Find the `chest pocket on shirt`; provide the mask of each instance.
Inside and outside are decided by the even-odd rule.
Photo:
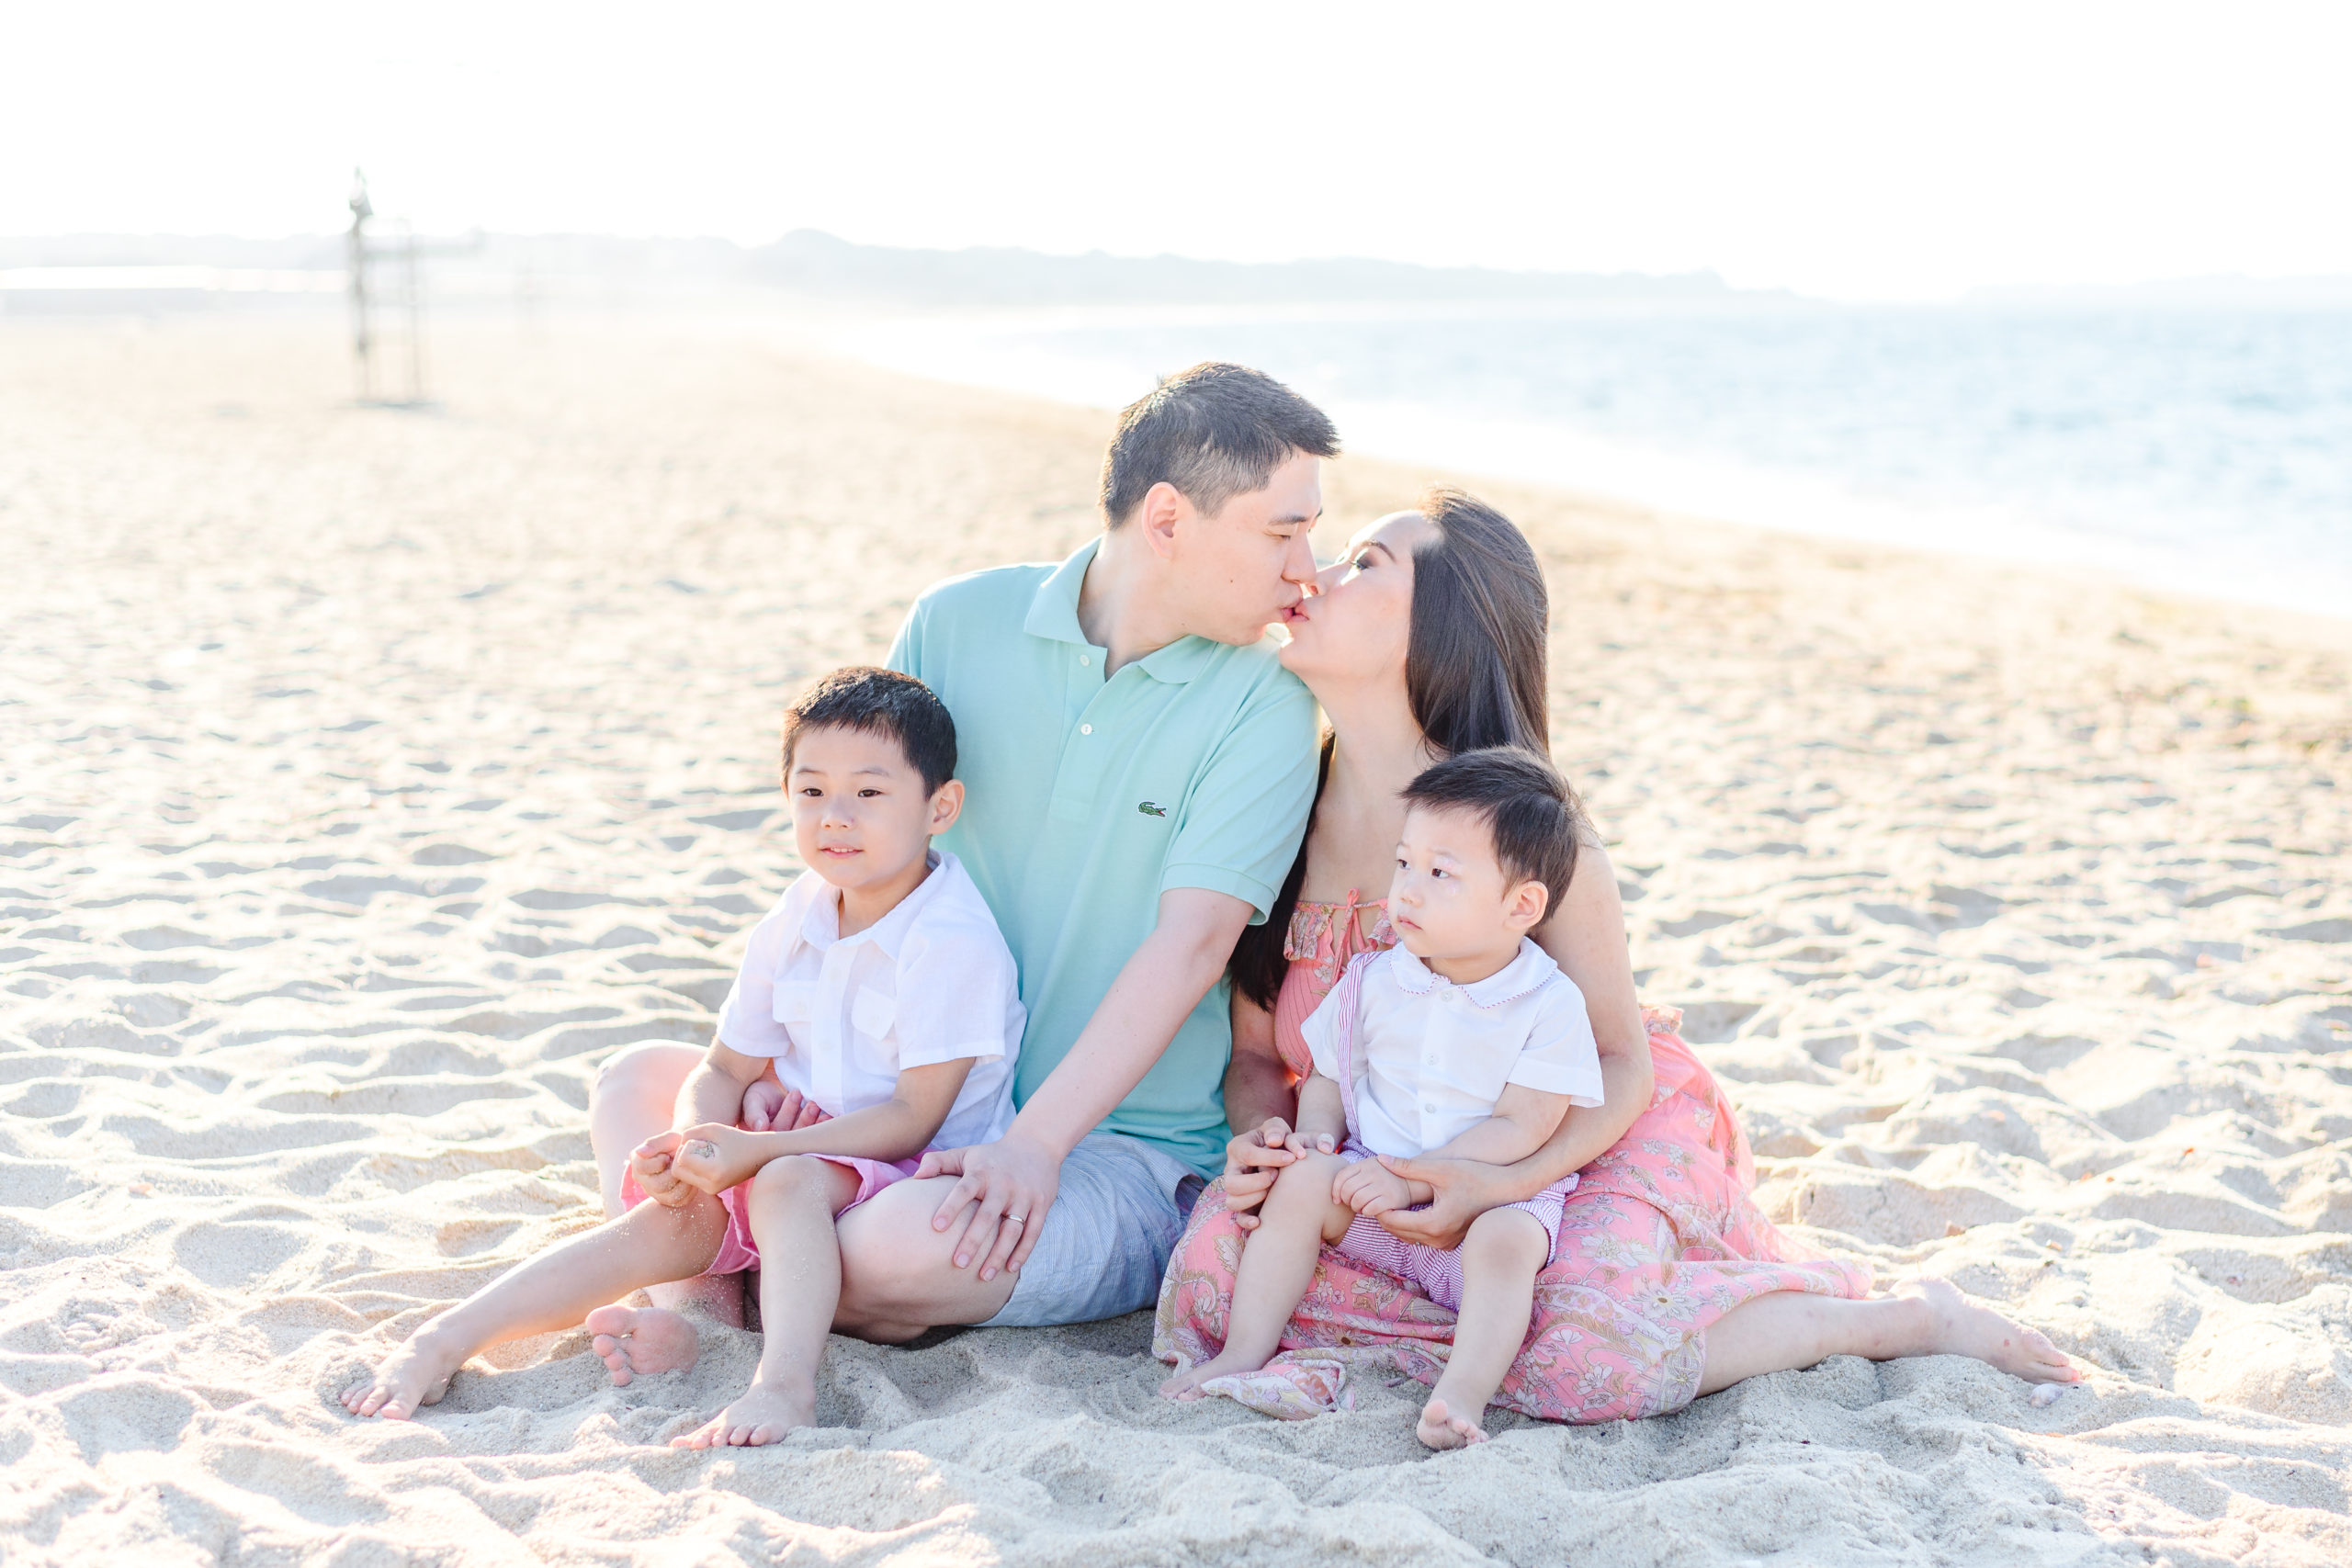
[[[777,1022],[807,1028],[814,1019],[817,987],[806,984],[777,984],[774,989],[772,1015]]]
[[[853,1000],[851,1008],[851,1022],[865,1044],[879,1045],[888,1036],[895,1021],[896,1008],[895,998],[872,987],[861,988]]]

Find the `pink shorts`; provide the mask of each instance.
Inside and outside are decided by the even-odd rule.
[[[1373,1218],[1356,1217],[1333,1249],[1348,1258],[1421,1286],[1432,1302],[1458,1313],[1464,1283],[1458,1250],[1441,1250],[1400,1239]],[[1529,1200],[1504,1206],[1528,1212],[1543,1225],[1551,1241],[1546,1264],[1557,1258],[1566,1197],[1574,1190],[1579,1179],[1573,1174]],[[1374,1157],[1371,1150],[1351,1137],[1340,1152],[1350,1162]]]
[[[718,1194],[729,1217],[727,1228],[707,1274],[730,1274],[759,1269],[760,1256],[750,1227],[746,1209],[748,1180]],[[851,1201],[836,1214],[844,1213],[888,1186],[913,1175],[921,1162],[915,1158],[893,1163],[849,1156],[814,1155],[806,1157],[820,1158],[856,1172],[860,1185]],[[647,1196],[631,1171],[625,1170],[622,1194],[625,1212],[646,1201]]]

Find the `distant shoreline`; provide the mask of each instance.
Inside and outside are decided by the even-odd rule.
[[[2352,561],[2265,562],[2244,556],[2234,536],[2208,551],[2054,520],[2030,501],[1998,503],[1894,493],[1832,475],[1759,464],[1734,455],[1627,439],[1540,418],[1453,410],[1408,399],[1346,396],[1284,364],[1265,363],[1331,409],[1351,452],[1595,496],[1622,508],[2070,573],[2183,597],[2268,607],[2342,620],[2352,604]],[[1150,386],[1141,358],[1056,352],[1048,339],[1151,332],[1170,344],[1169,366],[1203,357],[1216,328],[1501,321],[1642,318],[1649,306],[1686,321],[1695,314],[1794,319],[1814,312],[1848,316],[1860,308],[1727,295],[1707,302],[1426,301],[1383,307],[1363,302],[1223,309],[1210,306],[874,315],[791,321],[777,329],[782,339],[893,371],[1101,410],[1117,409]]]

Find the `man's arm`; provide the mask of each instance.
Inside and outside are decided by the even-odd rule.
[[[1126,961],[1065,1058],[1035,1090],[1001,1142],[926,1155],[918,1175],[961,1175],[933,1219],[934,1230],[944,1231],[968,1206],[971,1214],[956,1246],[955,1263],[961,1269],[979,1258],[981,1280],[1024,1263],[1057,1190],[1059,1163],[1154,1067],[1187,1016],[1220,975],[1253,910],[1246,900],[1198,888],[1172,888],[1161,895],[1157,926]]]

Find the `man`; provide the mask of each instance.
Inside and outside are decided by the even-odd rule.
[[[844,1288],[837,1327],[888,1343],[947,1324],[1038,1325],[1088,1321],[1148,1306],[1202,1177],[1218,1168],[1227,1134],[1218,1086],[1231,1048],[1222,972],[1239,931],[1265,916],[1295,854],[1315,789],[1315,704],[1276,660],[1265,629],[1301,598],[1316,571],[1308,534],[1321,509],[1318,460],[1339,451],[1329,418],[1270,377],[1234,365],[1203,364],[1170,378],[1122,413],[1102,471],[1103,533],[1059,565],[1011,566],[936,584],[912,608],[888,662],[931,685],[956,720],[968,807],[941,845],[957,854],[994,911],[1017,960],[1029,1021],[1014,1081],[1018,1116],[1001,1141],[926,1156],[922,1171],[853,1212],[841,1227]]]

